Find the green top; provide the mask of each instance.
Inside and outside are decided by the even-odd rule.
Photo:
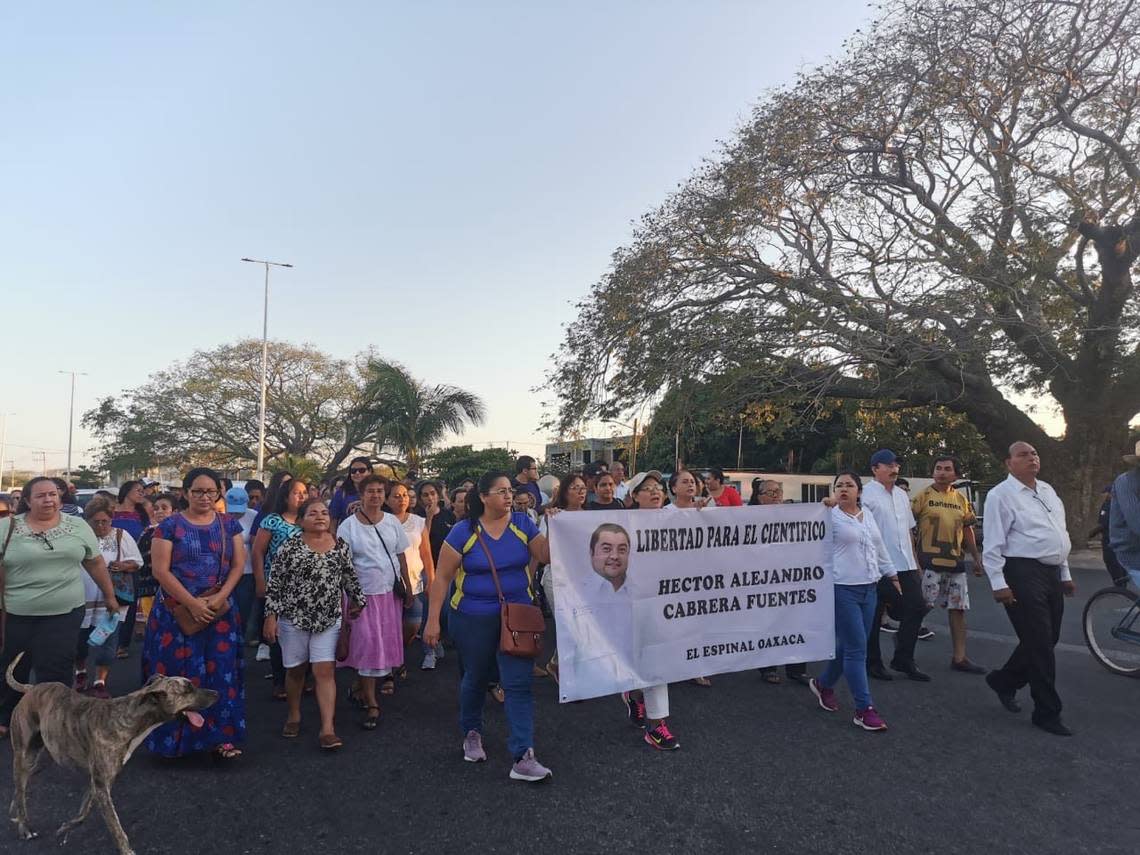
[[[82,562],[101,554],[94,532],[83,519],[62,514],[59,525],[40,534],[34,533],[27,526],[23,515],[0,520],[0,548],[6,538],[10,524],[16,526],[3,559],[6,576],[6,610],[12,614],[24,616],[48,616],[65,614],[85,604]]]

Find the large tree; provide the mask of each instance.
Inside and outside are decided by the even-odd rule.
[[[470,445],[447,447],[426,455],[422,459],[423,474],[441,478],[449,488],[455,487],[465,479],[477,481],[484,473],[494,470],[501,470],[513,473],[517,453],[507,448],[497,447],[476,450]]]
[[[1061,488],[1074,534],[1088,530],[1099,490],[1117,468],[1131,418],[1140,410],[1140,360],[1137,295],[1131,277],[1140,247],[1140,84],[1140,17],[1132,0],[892,0],[868,32],[851,40],[844,56],[764,99],[724,151],[639,225],[631,244],[615,253],[612,269],[581,304],[577,325],[590,334],[571,337],[571,357],[556,368],[551,381],[561,403],[560,426],[567,429],[587,413],[608,417],[689,378],[722,375],[722,396],[732,405],[776,395],[807,401],[829,398],[888,399],[911,405],[942,405],[969,418],[999,457],[1014,439],[1030,440],[1043,455],[1045,477]],[[1065,435],[1053,438],[1010,397],[1014,393],[1056,400],[1066,421]]]
[[[144,385],[102,400],[83,416],[83,423],[103,441],[102,466],[113,471],[138,470],[160,465],[185,466],[193,462],[236,468],[255,465],[257,454],[261,367],[261,342],[246,340],[205,351],[196,351],[190,358],[152,375]],[[369,396],[370,386],[361,372],[371,356],[364,353],[355,363],[336,359],[312,347],[270,341],[267,390],[266,459],[270,462],[290,456],[328,459],[330,472],[355,449],[373,443],[378,416],[376,399]]]

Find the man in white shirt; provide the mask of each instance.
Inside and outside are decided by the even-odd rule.
[[[614,498],[624,503],[628,495],[628,485],[625,481],[626,474],[624,464],[618,460],[614,460],[610,465],[610,473],[613,477],[615,483]]]
[[[987,493],[983,519],[983,562],[997,602],[1003,604],[1020,642],[1003,667],[986,675],[986,681],[1009,712],[1020,712],[1015,693],[1028,683],[1034,703],[1033,724],[1049,733],[1066,737],[1073,733],[1061,720],[1062,703],[1055,687],[1055,646],[1059,639],[1064,608],[1064,597],[1076,593],[1067,561],[1071,546],[1062,502],[1050,485],[1037,479],[1041,461],[1034,447],[1025,441],[1011,444],[1006,461],[1009,477]]]
[[[899,461],[893,451],[882,448],[871,457],[872,481],[865,486],[861,498],[862,507],[871,513],[882,535],[892,565],[896,571],[901,593],[891,584],[880,580],[878,588],[878,604],[868,640],[867,664],[869,676],[885,680],[893,679],[883,666],[879,640],[879,628],[884,610],[889,608],[896,613],[899,623],[894,656],[890,663],[891,668],[905,674],[909,680],[928,682],[932,678],[917,668],[914,655],[922,620],[928,609],[922,592],[921,575],[914,549],[912,532],[916,525],[908,494],[898,486]]]
[[[590,543],[590,563],[596,576],[581,581],[583,592],[567,591],[577,601],[567,612],[574,629],[560,640],[560,645],[568,654],[561,661],[561,680],[568,691],[612,694],[626,689],[636,678],[633,630],[633,604],[631,588],[626,584],[631,547],[629,533],[619,525],[605,522],[593,533]]]

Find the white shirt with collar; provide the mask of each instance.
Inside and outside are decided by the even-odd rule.
[[[1072,579],[1068,563],[1071,541],[1067,531],[1064,506],[1054,489],[1046,482],[1037,479],[1034,489],[1010,475],[986,494],[983,517],[983,562],[992,587],[996,591],[1008,587],[1004,574],[1005,560],[1012,557],[1035,559],[1045,564],[1059,566],[1061,581],[1068,581]]]
[[[609,695],[623,690],[637,679],[633,665],[638,657],[634,647],[632,590],[628,580],[616,592],[608,579],[596,575],[585,581],[581,595],[576,591],[566,598],[579,600],[563,612],[569,619],[574,629],[559,638],[561,677],[568,692],[599,691]]]
[[[628,494],[628,485],[624,480],[615,486],[614,497],[616,499],[624,502]]]
[[[876,583],[881,577],[892,577],[896,575],[896,571],[889,557],[880,532],[872,515],[865,510],[853,517],[837,506],[831,508],[831,523],[833,530],[833,572],[835,585],[859,585]]]
[[[873,515],[892,564],[898,573],[917,569],[912,542],[911,530],[916,526],[909,497],[905,491],[896,485],[889,492],[878,480],[871,480],[863,489],[861,496],[861,505]]]

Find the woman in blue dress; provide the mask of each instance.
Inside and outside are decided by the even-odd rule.
[[[219,692],[219,702],[202,712],[203,724],[197,728],[184,718],[164,725],[152,732],[145,742],[151,751],[166,757],[179,757],[193,752],[212,751],[224,760],[240,756],[246,732],[244,678],[239,616],[231,596],[244,571],[244,549],[240,524],[215,512],[214,503],[223,491],[219,476],[210,469],[196,468],[183,481],[190,508],[165,519],[154,531],[151,553],[153,575],[161,590],[147,623],[142,662],[144,680],[155,674],[186,677],[196,686]],[[177,602],[185,604],[202,629],[188,636],[183,634],[171,610]]]

